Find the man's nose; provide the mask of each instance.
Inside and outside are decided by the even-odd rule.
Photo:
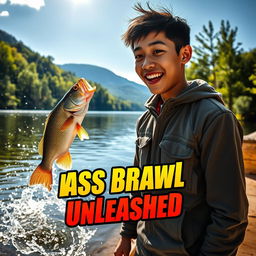
[[[146,57],[145,56],[144,61],[142,65],[142,67],[144,70],[148,70],[151,69],[155,67],[155,64],[150,57]]]

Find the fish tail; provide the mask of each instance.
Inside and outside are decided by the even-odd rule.
[[[51,170],[47,170],[43,169],[41,165],[37,165],[39,166],[35,169],[30,178],[29,185],[41,184],[44,185],[50,192],[52,185],[52,172]]]

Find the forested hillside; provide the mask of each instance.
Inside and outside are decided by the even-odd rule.
[[[54,105],[58,102],[67,91],[78,78],[73,73],[63,70],[53,63],[53,58],[50,56],[42,56],[38,53],[33,51],[21,42],[17,41],[14,37],[1,30],[0,31],[0,109],[52,109]],[[141,106],[118,98],[113,96],[104,88],[100,84],[96,84],[97,90],[91,102],[90,107],[91,110],[140,110]]]

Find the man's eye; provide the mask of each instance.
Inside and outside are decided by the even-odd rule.
[[[142,55],[141,55],[137,54],[139,55],[135,55],[135,59],[138,60],[142,58],[144,56]]]
[[[165,51],[163,50],[157,49],[152,52],[157,55],[163,53]]]

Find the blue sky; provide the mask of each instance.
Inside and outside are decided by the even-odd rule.
[[[141,81],[137,77],[134,70],[134,60],[133,55],[130,49],[125,47],[121,40],[121,36],[127,28],[129,19],[135,17],[136,13],[131,7],[138,1],[134,0],[0,0],[0,28],[13,35],[34,50],[45,56],[51,55],[55,60],[55,64],[74,63],[79,63],[92,64],[108,68],[117,74],[138,82]],[[218,30],[222,19],[230,21],[232,27],[238,27],[238,31],[237,40],[242,43],[243,50],[248,50],[256,47],[256,23],[255,18],[256,0],[217,0],[213,1],[203,0],[149,0],[153,8],[154,7],[162,6],[171,8],[174,14],[185,18],[191,27],[191,44],[196,46],[195,35],[202,31],[202,26],[207,24],[210,19],[213,23],[216,31]],[[142,5],[147,1],[141,0]]]

